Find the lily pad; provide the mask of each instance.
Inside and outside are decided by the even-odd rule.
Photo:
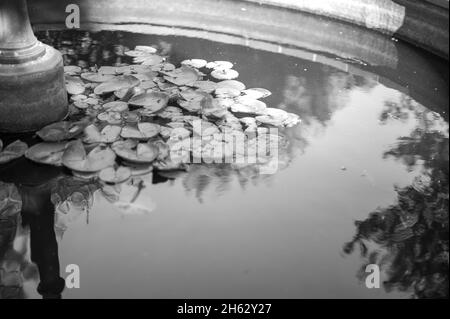
[[[241,95],[241,91],[234,88],[228,87],[224,87],[220,88],[217,88],[214,93],[215,93],[215,96],[219,98],[232,98],[237,97]]]
[[[246,88],[245,84],[239,81],[235,80],[226,80],[217,83],[216,88],[232,88],[241,91],[245,90]]]
[[[94,89],[94,93],[100,95],[124,89],[129,89],[139,85],[140,81],[135,77],[131,75],[121,75],[123,76],[118,76],[111,80],[100,84]]]
[[[118,72],[117,68],[113,66],[103,66],[99,68],[98,71],[99,74],[108,75],[116,75]],[[120,73],[123,73],[123,69],[122,72]]]
[[[78,77],[65,75],[65,83],[67,92],[72,95],[78,95],[84,93],[86,88],[85,87],[83,81]]]
[[[236,103],[231,106],[231,111],[236,113],[257,114],[265,114],[267,108],[265,103],[261,101],[254,99],[241,96],[243,97],[236,98]]]
[[[35,145],[28,149],[25,154],[25,157],[32,161],[42,164],[57,166],[62,166],[62,157],[64,153],[67,144],[66,142],[56,143],[47,142],[43,142]]]
[[[123,120],[127,123],[129,124],[138,123],[141,119],[139,112],[135,111],[126,111],[122,113]]]
[[[271,95],[272,94],[269,90],[262,88],[251,88],[243,91],[242,93],[247,97],[255,99],[259,99],[267,97]]]
[[[124,54],[131,57],[145,57],[153,54],[156,53],[156,49],[155,49],[151,47],[147,47],[150,49],[146,50],[138,50],[138,49],[126,51]],[[140,46],[138,47],[142,48],[145,46]]]
[[[160,140],[158,140],[152,143],[152,144],[156,146],[157,147],[159,151],[157,159],[159,160],[163,160],[167,158],[170,154],[170,147],[164,142]]]
[[[192,86],[208,93],[211,93],[215,91],[217,87],[217,83],[212,81],[206,80],[200,80],[202,81],[197,81],[192,84]]]
[[[157,112],[166,107],[169,100],[169,96],[167,93],[154,91],[152,92],[146,93],[134,96],[129,100],[129,104],[136,106],[144,107],[152,112]]]
[[[112,148],[117,155],[118,156],[127,161],[133,163],[151,163],[157,158],[159,151],[157,147],[151,144],[145,143],[140,143],[130,140],[126,140],[124,141],[120,141],[113,143]]]
[[[89,104],[84,101],[78,100],[80,101],[75,101],[73,104],[76,108],[81,109],[87,109],[89,106]]]
[[[120,166],[116,168],[112,167],[108,167],[100,171],[99,176],[100,180],[101,180],[106,183],[115,184],[121,183],[125,181],[131,177],[131,172],[130,168],[122,166]]]
[[[164,58],[158,55],[145,55],[147,56],[143,56],[134,58],[133,62],[136,63],[142,63],[142,65],[151,66],[157,65],[162,63],[163,61],[164,63]]]
[[[220,133],[220,132],[216,125],[208,121],[204,120],[200,120],[193,123],[193,133],[199,136],[205,137]]]
[[[169,82],[175,84],[179,86],[185,86],[183,85],[191,86],[200,79],[200,75],[198,71],[195,69],[185,66],[183,66],[179,68],[169,72],[163,73],[165,74],[164,79]]]
[[[112,101],[114,102],[110,102],[103,104],[103,109],[108,111],[117,112],[123,112],[128,110],[128,103],[121,101]]]
[[[71,75],[77,74],[81,73],[82,69],[80,68],[82,67],[71,65],[67,66],[64,66],[64,73]]]
[[[109,74],[105,74],[90,72],[86,72],[88,73],[83,73],[81,74],[81,78],[87,81],[96,83],[100,83],[104,82],[111,81],[117,76]]]
[[[157,52],[157,49],[151,46],[149,46],[139,45],[135,47],[136,52],[137,51],[141,51],[151,54],[153,54]]]
[[[121,126],[111,125],[106,125],[101,131],[96,125],[92,124],[85,128],[83,142],[90,144],[95,143],[112,143],[118,140],[119,137],[122,130]]]
[[[18,158],[22,157],[26,152],[28,148],[27,144],[19,140],[16,141],[8,145],[3,149],[2,148],[2,143],[0,140],[0,164],[5,164]]]
[[[290,127],[295,125],[301,122],[297,114],[289,113],[283,110],[274,108],[267,108],[265,114],[256,117],[257,121],[264,124],[276,126],[283,126]]]
[[[120,112],[111,111],[108,111],[100,113],[96,116],[99,121],[106,122],[109,124],[115,125],[123,123],[122,122],[123,118]]]
[[[77,136],[82,133],[87,124],[85,121],[75,122],[63,121],[61,122],[54,123],[45,127],[36,133],[41,139],[47,142],[58,142],[71,139]]]
[[[232,69],[215,69],[215,70],[211,72],[211,76],[216,79],[221,80],[231,80],[235,79],[239,77],[239,73],[236,71]]]
[[[208,62],[206,60],[200,59],[188,59],[190,60],[185,60],[181,62],[181,64],[187,66],[199,69],[200,68],[202,68],[206,66]]]
[[[100,171],[103,169],[114,165],[116,156],[114,152],[108,147],[104,145],[100,145],[91,150],[89,153],[87,153],[81,141],[77,140],[68,143],[65,151],[62,157],[63,165],[72,170],[79,172],[88,173],[92,173]]]
[[[173,106],[168,106],[161,111],[162,112],[157,113],[157,116],[162,118],[169,119],[173,119],[171,118],[182,116],[182,111],[180,108]]]
[[[206,68],[220,70],[232,69],[234,65],[233,64],[232,62],[226,61],[213,61],[215,62],[210,62],[206,64]]]
[[[126,126],[122,129],[121,136],[126,139],[132,139],[147,140],[159,134],[160,130],[161,130],[160,125],[151,123],[139,123],[138,122],[137,127]]]

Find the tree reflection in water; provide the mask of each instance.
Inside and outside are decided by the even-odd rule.
[[[402,162],[411,171],[416,167],[422,167],[421,172],[410,186],[396,189],[397,195],[396,203],[388,207],[378,209],[370,214],[366,220],[355,222],[357,231],[353,240],[344,246],[344,253],[351,254],[356,246],[359,246],[361,254],[365,261],[358,274],[361,280],[366,277],[365,268],[367,264],[378,264],[387,276],[383,287],[388,291],[395,289],[412,293],[413,298],[448,298],[449,294],[448,272],[449,268],[449,249],[448,245],[449,229],[448,219],[449,191],[449,152],[448,125],[439,124],[439,115],[416,106],[410,99],[404,97],[402,105],[387,102],[386,109],[381,115],[381,122],[393,120],[405,121],[413,115],[419,123],[410,136],[400,138],[397,145],[385,153],[385,157],[392,157]],[[442,131],[442,127],[447,127],[447,131]]]

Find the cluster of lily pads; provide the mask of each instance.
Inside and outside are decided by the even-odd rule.
[[[132,58],[133,64],[84,69],[78,66],[64,66],[66,86],[70,99],[69,116],[63,121],[49,125],[35,133],[44,141],[29,148],[24,142],[16,141],[3,149],[0,141],[0,164],[25,155],[28,159],[43,164],[68,167],[75,176],[89,178],[98,176],[102,181],[109,183],[120,183],[133,176],[141,175],[152,171],[153,167],[159,170],[186,169],[186,163],[171,156],[171,149],[181,141],[189,141],[196,134],[202,137],[201,151],[224,147],[225,141],[216,134],[225,132],[245,137],[246,148],[254,146],[258,140],[255,133],[269,135],[270,127],[290,127],[299,124],[298,116],[279,109],[267,107],[262,99],[272,94],[264,88],[246,88],[245,84],[237,80],[239,73],[233,69],[233,63],[226,61],[207,62],[201,59],[184,60],[179,67],[167,62],[165,57],[156,54],[156,49],[150,46],[139,46],[124,53]],[[195,132],[194,121],[201,122],[201,132]]]

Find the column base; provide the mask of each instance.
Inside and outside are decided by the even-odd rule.
[[[15,64],[0,64],[0,132],[9,133],[16,133],[37,131],[46,125],[62,120],[67,114],[68,110],[68,99],[65,85],[62,55],[52,47],[40,43],[45,49],[45,54],[37,59],[23,63]]]

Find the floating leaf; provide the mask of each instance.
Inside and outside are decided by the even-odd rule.
[[[199,69],[204,67],[207,65],[207,61],[202,59],[188,59],[190,60],[185,60],[181,62],[181,64],[187,66]]]
[[[131,57],[144,57],[148,56],[152,54],[151,52],[147,52],[142,50],[128,50],[130,51],[126,51],[124,54]]]
[[[137,176],[146,175],[152,172],[153,170],[153,166],[149,164],[142,164],[130,163],[126,163],[128,168],[130,169],[132,177],[133,176]]]
[[[265,114],[256,117],[257,121],[264,124],[276,126],[285,126],[290,127],[295,125],[299,123],[300,121],[299,117],[295,114],[289,113],[283,110],[274,108],[267,108]]]
[[[140,81],[135,77],[131,75],[121,75],[123,76],[118,76],[113,79],[113,80],[102,83],[99,85],[94,89],[94,93],[100,95],[124,89],[129,89],[139,85]]]
[[[86,95],[82,94],[75,94],[77,95],[72,95],[70,98],[71,101],[79,101],[86,100],[88,97]]]
[[[87,109],[89,106],[89,104],[83,101],[76,101],[72,104],[75,104],[73,105],[79,109]]]
[[[92,124],[85,128],[83,142],[90,144],[95,143],[112,143],[116,141],[119,137],[122,130],[121,126],[111,125],[107,125],[100,131],[96,125]]]
[[[186,139],[190,137],[191,133],[190,131],[183,127],[176,127],[172,129],[170,133],[170,139],[173,140],[182,140]]]
[[[251,88],[243,91],[242,93],[247,97],[255,99],[259,99],[267,97],[271,95],[272,94],[269,90],[262,88]]]
[[[231,62],[227,61],[213,61],[215,62],[210,62],[206,64],[206,68],[220,70],[232,69],[234,65]]]
[[[21,157],[24,155],[28,148],[27,144],[19,140],[16,141],[8,145],[3,149],[2,148],[2,143],[0,140],[0,164],[5,164],[16,159]]]
[[[138,123],[139,122],[141,118],[139,113],[136,111],[126,111],[122,113],[123,120],[127,123],[130,124],[134,123]]]
[[[117,72],[117,68],[112,66],[103,66],[99,68],[98,71],[99,74],[108,75],[115,75],[119,72]],[[120,73],[123,73],[123,69],[121,70],[122,72]]]
[[[246,89],[246,87],[242,82],[235,80],[226,80],[217,83],[216,88],[232,88],[237,90],[242,91]]]
[[[173,106],[167,106],[167,107],[162,110],[162,111],[157,113],[156,115],[159,117],[166,119],[170,119],[181,116],[183,114],[181,109],[177,107]]]
[[[103,109],[107,111],[116,112],[123,112],[128,110],[128,103],[121,101],[112,101],[114,102],[110,102],[103,104]]]
[[[82,67],[71,65],[67,66],[64,66],[64,73],[71,75],[77,74],[81,73],[82,69],[80,68]]]
[[[102,145],[97,146],[88,153],[86,151],[81,141],[77,140],[68,143],[65,151],[62,158],[63,165],[72,170],[79,172],[88,173],[92,173],[97,172],[107,167],[114,165],[116,156],[115,154],[109,147]]]
[[[208,121],[204,120],[200,120],[193,123],[193,133],[199,136],[203,136],[204,137],[220,133],[220,132],[216,125]]]
[[[169,72],[163,73],[165,74],[164,79],[169,82],[170,82],[179,86],[188,85],[186,86],[191,86],[200,79],[200,75],[198,71],[195,69],[189,67],[183,66],[179,68]]]
[[[65,78],[65,83],[67,92],[72,95],[76,95],[81,94],[85,92],[85,87],[83,81],[78,77],[70,76],[66,75]]]
[[[108,167],[100,171],[99,176],[100,180],[101,180],[106,183],[117,184],[117,183],[121,183],[125,181],[131,177],[131,172],[130,168],[122,166],[117,167],[119,168],[109,167]]]
[[[105,111],[107,112],[103,112],[97,115],[97,118],[99,121],[106,122],[109,124],[118,125],[116,124],[121,124],[123,119],[121,114],[120,112],[110,111]]]
[[[239,73],[236,71],[232,69],[215,69],[215,70],[211,72],[211,76],[216,79],[221,80],[231,80],[235,79],[239,77]]]
[[[232,98],[237,97],[241,95],[241,91],[234,88],[228,87],[224,87],[220,88],[217,88],[214,93],[215,93],[215,96],[219,98]]]
[[[25,157],[35,162],[42,164],[57,166],[62,166],[62,157],[64,153],[67,144],[66,142],[58,143],[44,142],[35,145],[28,149],[25,154]]]
[[[139,123],[138,122],[137,127],[126,126],[122,129],[121,136],[126,139],[134,139],[147,140],[159,134],[160,130],[161,130],[160,125],[151,123]]]
[[[149,71],[145,72],[139,73],[132,75],[141,81],[142,82],[151,82],[149,83],[154,85],[156,84],[152,82],[154,78],[155,78],[159,75],[156,72],[152,71]]]
[[[251,117],[243,117],[245,118],[240,118],[240,120],[246,127],[245,132],[255,132],[257,129],[257,123],[255,118]]]
[[[114,80],[117,77],[114,75],[108,74],[104,74],[91,72],[81,73],[81,78],[87,81],[96,83],[100,83]]]
[[[87,124],[85,121],[75,122],[63,121],[61,122],[54,123],[45,127],[36,133],[41,139],[47,142],[58,142],[74,138],[75,137],[82,133]]]
[[[140,51],[146,52],[147,53],[152,54],[157,52],[157,48],[156,50],[155,48],[150,46],[139,45],[135,47],[135,50]]]
[[[217,83],[212,81],[206,80],[202,81],[197,81],[192,84],[192,86],[208,93],[211,93],[215,91],[217,87]]]
[[[138,57],[134,58],[134,62],[137,63],[142,63],[142,65],[151,66],[157,65],[162,63],[163,61],[164,63],[164,58],[160,56],[156,55],[148,55],[146,56]]]
[[[99,99],[91,97],[88,98],[82,101],[85,102],[87,104],[92,106],[95,105],[99,104],[100,100],[99,102]]]
[[[258,114],[265,114],[267,108],[265,103],[261,101],[254,99],[242,96],[243,97],[236,98],[236,103],[231,106],[231,111],[237,113]]]
[[[170,147],[164,142],[160,140],[158,140],[152,143],[152,144],[156,146],[157,147],[159,151],[157,159],[159,160],[163,160],[169,156],[170,152]]]
[[[169,96],[167,93],[154,91],[152,92],[146,93],[134,96],[129,100],[129,104],[146,108],[149,112],[157,112],[166,107],[169,100]]]
[[[145,143],[138,143],[131,140],[126,140],[124,141],[120,141],[113,143],[112,148],[117,155],[127,161],[134,163],[151,163],[157,158],[159,151],[157,147],[153,145]]]

